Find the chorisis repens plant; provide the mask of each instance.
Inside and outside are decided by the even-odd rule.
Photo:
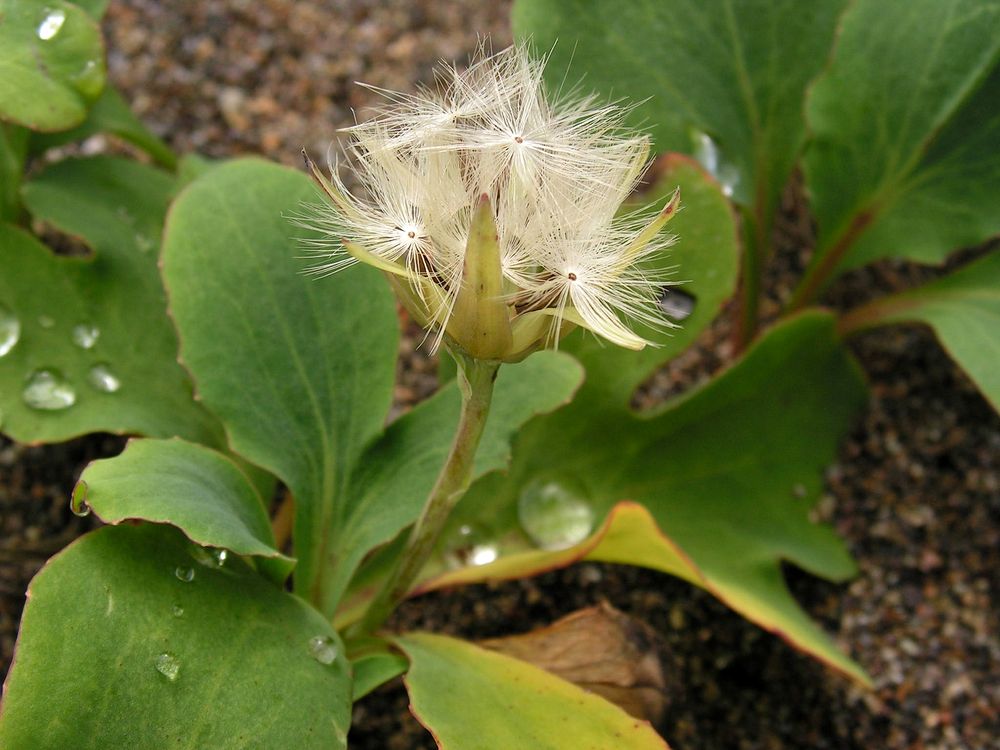
[[[669,269],[652,262],[671,240],[660,231],[680,206],[676,191],[661,209],[620,214],[621,205],[641,178],[649,149],[648,137],[624,129],[625,108],[588,98],[551,100],[542,89],[543,61],[533,59],[523,44],[492,55],[481,52],[465,72],[448,66],[438,71],[438,88],[410,95],[378,90],[387,99],[373,119],[349,128],[348,162],[361,196],[352,194],[335,167],[329,180],[306,155],[307,165],[329,201],[310,210],[303,222],[321,232],[307,247],[316,260],[311,270],[323,276],[360,261],[382,270],[410,315],[428,330],[435,347],[443,343],[458,363],[464,407],[451,452],[412,535],[399,567],[370,609],[364,624],[375,628],[403,595],[427,559],[447,515],[468,484],[473,458],[489,409],[493,381],[500,363],[519,361],[534,351],[554,345],[575,327],[584,328],[613,344],[638,350],[650,343],[633,329],[636,323],[654,328],[668,326],[658,303]]]

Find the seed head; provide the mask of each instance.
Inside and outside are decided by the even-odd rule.
[[[680,205],[676,192],[661,210],[618,215],[623,202],[634,189],[646,163],[649,139],[624,129],[625,107],[599,103],[595,97],[550,99],[541,88],[544,61],[533,59],[525,46],[515,46],[489,56],[482,48],[465,72],[446,65],[437,71],[437,86],[412,95],[376,90],[386,99],[373,118],[348,129],[347,162],[360,189],[356,195],[346,187],[335,164],[328,180],[306,155],[307,164],[329,201],[311,211],[301,222],[320,231],[307,247],[317,261],[310,270],[324,276],[361,260],[386,272],[405,307],[441,341],[469,356],[513,362],[559,339],[578,325],[615,344],[639,350],[649,342],[632,330],[636,322],[655,327],[669,326],[658,304],[667,269],[655,263],[671,240],[659,232]]]

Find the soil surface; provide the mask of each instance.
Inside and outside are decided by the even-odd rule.
[[[857,559],[861,573],[847,585],[835,586],[790,568],[787,575],[799,600],[874,677],[875,690],[859,689],[728,610],[710,596],[666,575],[628,567],[584,564],[527,581],[434,594],[410,603],[398,614],[398,624],[481,638],[525,631],[601,599],[652,624],[666,640],[671,677],[678,693],[660,730],[676,750],[832,748],[904,750],[986,750],[997,747],[1000,720],[1000,419],[925,329],[900,327],[863,334],[851,346],[870,380],[871,400],[829,471],[816,516],[835,525]],[[150,126],[176,149],[223,157],[251,153],[296,166],[303,144],[319,154],[374,96],[353,80],[411,92],[417,81],[428,81],[436,59],[464,59],[486,33],[498,48],[510,41],[509,2],[472,3],[458,0],[301,2],[290,0],[203,0],[197,3],[113,2],[105,24],[111,78]],[[75,479],[88,461],[120,452],[124,439],[99,434],[60,445],[28,447],[0,439],[0,642],[4,672],[9,664],[27,583],[45,559],[95,523],[70,514],[67,498]],[[356,705],[351,747],[376,750],[434,748],[433,741],[408,714],[406,693],[398,683],[380,689]],[[648,384],[640,398],[657,401],[709,377],[733,358],[724,319]],[[812,241],[812,227],[791,190],[769,278],[770,310],[786,295]],[[845,277],[828,293],[827,303],[842,308],[937,273],[905,264],[886,264]],[[397,399],[401,409],[427,395],[435,386],[434,365],[409,336],[404,342]],[[119,147],[97,137],[84,146],[89,152]]]

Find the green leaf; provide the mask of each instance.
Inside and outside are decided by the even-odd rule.
[[[19,0],[0,0],[0,118],[20,124],[35,130],[48,131],[67,129],[83,121],[89,104],[100,94],[105,82],[104,50],[99,27],[79,6],[60,0],[42,3]]]
[[[172,185],[171,176],[159,170],[119,158],[98,157],[60,162],[23,186],[24,204],[35,217],[87,242],[94,252],[92,257],[59,257],[22,229],[0,225],[0,305],[18,320],[19,340],[0,361],[0,404],[5,434],[24,442],[54,442],[94,431],[142,434],[159,437],[179,436],[211,445],[223,444],[219,423],[192,399],[192,382],[177,362],[177,338],[166,312],[165,298],[157,267],[157,246]],[[75,393],[75,404],[61,409],[30,408],[22,398],[31,375],[43,370],[57,373]],[[107,392],[113,384],[106,376],[96,381],[104,388],[95,387],[93,367],[101,365],[120,383],[117,392]],[[89,349],[77,344],[93,338],[92,326],[98,334]]]
[[[938,264],[957,246],[976,244],[1000,229],[1000,70],[996,67],[1000,54],[1000,2],[992,0],[859,0],[845,13],[832,64],[811,90],[806,114],[814,137],[805,158],[805,171],[821,235],[810,272],[817,290],[832,274],[885,257],[901,257]]]
[[[328,528],[344,511],[351,472],[366,445],[380,433],[391,401],[399,329],[392,297],[386,282],[373,269],[354,267],[322,281],[303,275],[296,238],[306,235],[286,218],[319,197],[309,178],[295,171],[256,160],[243,160],[216,167],[191,183],[177,199],[169,217],[164,248],[164,274],[181,340],[182,359],[195,376],[201,398],[224,421],[232,449],[283,479],[295,496],[296,591],[318,598],[320,573],[335,550],[323,547]]]
[[[275,549],[275,540],[264,503],[251,482],[232,460],[208,448],[183,440],[130,440],[123,453],[115,457],[91,462],[83,472],[73,496],[75,505],[85,502],[104,522],[114,524],[134,519],[173,524],[189,538],[201,546],[221,548],[243,555],[258,556],[279,584],[290,573],[295,562]]]
[[[413,714],[433,735],[441,750],[486,750],[491,747],[509,750],[562,750],[566,748],[628,748],[632,750],[665,750],[667,744],[646,722],[632,718],[621,709],[603,699],[528,663],[484,649],[454,638],[415,632],[395,639],[410,659],[411,667],[405,678]]]
[[[834,457],[837,444],[866,398],[861,375],[835,335],[833,316],[815,311],[792,318],[772,329],[748,351],[744,359],[707,385],[672,401],[653,414],[633,414],[624,403],[609,403],[580,394],[570,407],[529,424],[519,439],[509,475],[489,477],[473,486],[454,512],[452,525],[479,523],[507,556],[534,549],[520,525],[518,507],[522,491],[535,479],[555,481],[590,506],[596,519],[604,518],[619,500],[630,499],[643,504],[651,515],[650,524],[630,513],[615,527],[565,553],[535,553],[521,558],[522,565],[500,562],[463,571],[465,581],[524,574],[579,560],[603,541],[605,548],[595,559],[646,565],[680,576],[707,589],[744,616],[858,680],[866,679],[860,668],[842,654],[797,605],[784,583],[780,562],[789,561],[817,575],[841,581],[854,573],[854,564],[832,530],[809,522],[810,502],[797,496],[816,498],[821,487],[821,469]]]
[[[339,522],[331,528],[330,547],[338,552],[338,564],[331,574],[323,603],[323,611],[334,611],[351,577],[366,554],[376,547],[389,541],[401,530],[416,520],[446,459],[459,417],[460,397],[457,384],[452,382],[391,425],[360,459],[347,495],[350,499]],[[537,414],[551,411],[567,403],[581,382],[582,371],[578,363],[567,355],[555,352],[538,352],[517,365],[504,365],[500,370],[488,421],[476,456],[473,474],[475,478],[507,466],[510,458],[510,444],[519,427]]]
[[[169,747],[278,748],[345,748],[350,714],[350,670],[344,656],[325,663],[340,644],[335,632],[321,616],[298,599],[259,577],[237,559],[221,568],[201,566],[191,557],[191,543],[170,526],[105,527],[80,539],[50,561],[30,584],[15,660],[6,682],[0,729],[0,745],[7,750],[62,750],[66,748],[130,748],[156,750]]]
[[[408,659],[397,651],[389,642],[377,637],[367,637],[354,641],[348,641],[347,646],[353,669],[354,678],[352,698],[356,702],[383,684],[405,673],[409,665]]]
[[[74,0],[74,4],[88,13],[94,20],[99,21],[103,18],[110,0]]]
[[[1000,371],[996,368],[1000,358],[1000,252],[994,251],[988,255],[963,267],[949,275],[925,285],[873,301],[850,312],[841,320],[841,329],[848,333],[883,325],[905,322],[920,322],[931,327],[946,350],[968,374],[995,409],[1000,412]]]
[[[729,0],[707,3],[696,0],[647,0],[625,3],[608,0],[519,0],[514,6],[513,23],[517,37],[531,37],[539,50],[552,50],[546,76],[553,89],[580,82],[582,89],[638,103],[632,119],[649,130],[658,151],[698,152],[701,132],[710,136],[718,145],[720,178],[731,185],[736,200],[755,207],[759,223],[767,225],[804,141],[802,99],[806,85],[822,66],[832,42],[837,17],[846,3],[842,0],[803,3],[796,0]]]
[[[39,154],[50,148],[77,141],[81,141],[97,133],[108,133],[114,135],[146,152],[158,163],[168,169],[174,169],[178,162],[176,155],[136,117],[118,91],[110,86],[106,86],[101,95],[92,106],[82,124],[70,130],[51,134],[39,133],[32,136],[30,149],[32,153]]]

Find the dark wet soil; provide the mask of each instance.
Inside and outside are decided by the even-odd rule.
[[[602,599],[654,625],[667,642],[670,675],[679,691],[660,730],[676,750],[841,748],[855,750],[987,750],[1000,745],[1000,419],[925,329],[895,328],[863,334],[850,345],[870,379],[871,401],[828,473],[816,517],[834,524],[859,562],[860,575],[847,585],[833,585],[789,568],[792,589],[807,608],[873,676],[875,690],[859,689],[728,610],[710,596],[666,575],[627,567],[585,564],[527,581],[430,594],[405,606],[398,623],[479,638],[521,632]],[[105,25],[112,78],[149,124],[176,148],[223,156],[252,152],[295,165],[302,144],[323,152],[337,127],[351,123],[351,109],[369,101],[364,91],[350,85],[354,78],[405,91],[426,78],[436,58],[461,58],[476,45],[476,33],[492,32],[498,47],[509,39],[508,2],[321,2],[210,0],[197,3],[113,2]],[[7,670],[27,582],[47,557],[95,523],[70,514],[67,498],[75,478],[89,460],[119,452],[124,439],[98,435],[55,446],[26,447],[0,439],[0,655]],[[361,750],[432,748],[435,744],[407,713],[405,691],[392,683],[357,704],[351,745]],[[646,398],[661,398],[703,380],[733,356],[724,321],[649,385]],[[846,306],[935,274],[908,264],[887,264],[845,277],[826,297],[832,305]],[[809,220],[791,199],[778,243],[784,250],[772,267],[767,284],[775,300],[784,297],[810,243]],[[433,388],[432,362],[406,342],[399,403],[412,403]],[[109,144],[97,138],[87,148],[98,151]]]

